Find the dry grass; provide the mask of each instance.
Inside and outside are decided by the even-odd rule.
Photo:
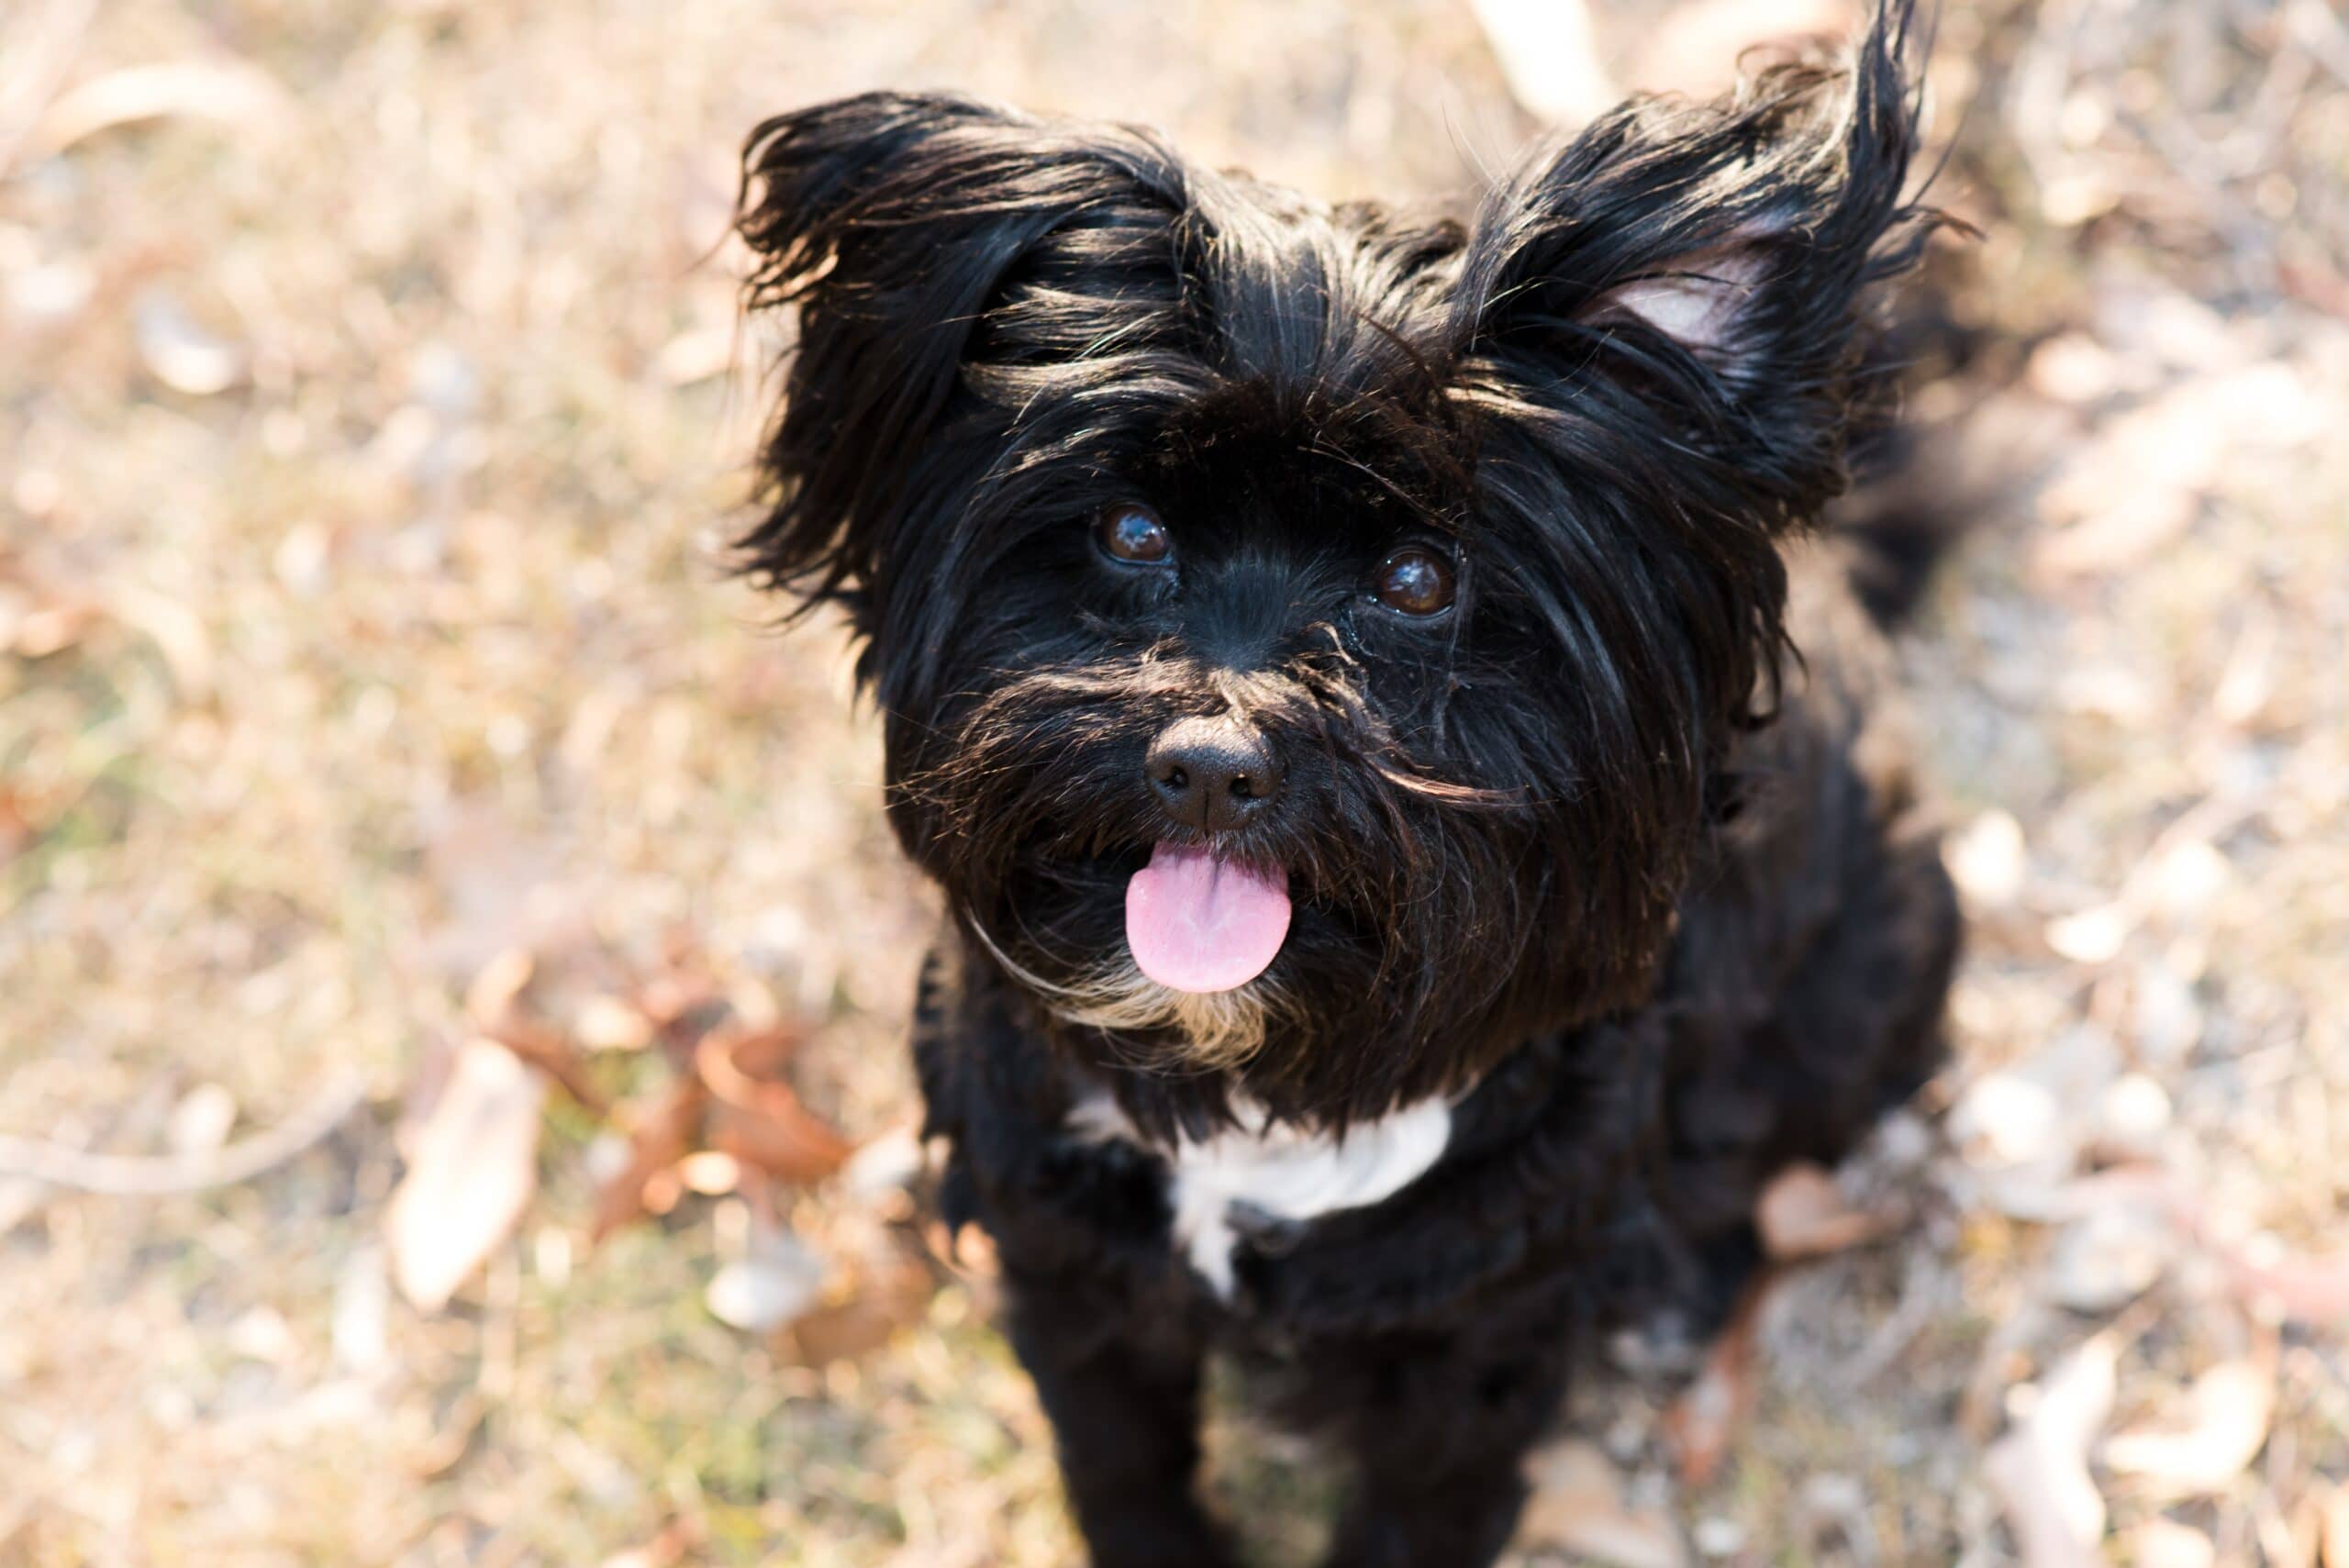
[[[909,1115],[900,1024],[928,911],[877,821],[874,747],[828,628],[783,636],[715,563],[761,394],[730,362],[729,150],[763,113],[867,84],[941,84],[1163,124],[1196,150],[1332,195],[1464,190],[1525,132],[1465,5],[1098,6],[941,0],[885,11],[787,0],[618,0],[604,6],[20,0],[0,20],[0,1130],[119,1154],[217,1140],[224,1089],[243,1136],[355,1065],[372,1096],[332,1139],[251,1183],[172,1198],[93,1197],[0,1175],[0,1562],[14,1563],[540,1562],[1059,1563],[1071,1551],[1033,1399],[985,1324],[985,1281],[951,1280],[883,1351],[813,1369],[712,1320],[700,1291],[745,1228],[739,1199],[696,1200],[589,1251],[594,1128],[558,1105],[530,1218],[444,1316],[388,1301],[379,1231],[406,1086],[464,1032],[463,988],[496,952],[535,951],[549,1013],[651,975],[680,953],[821,1025],[799,1086],[860,1136]],[[2319,0],[1951,1],[1937,75],[1945,106],[1972,106],[1948,196],[1982,225],[1965,307],[2003,346],[1934,398],[1987,514],[1913,651],[1979,930],[1955,1008],[1965,1055],[1938,1090],[1965,1131],[2018,1083],[2062,1080],[2056,1123],[2013,1147],[1893,1147],[1850,1177],[1919,1211],[1900,1240],[1818,1265],[1765,1313],[1762,1405],[1717,1481],[1676,1499],[1709,1553],[1748,1563],[1999,1562],[2009,1549],[1982,1453],[2045,1371],[2103,1323],[2121,1347],[2116,1427],[2173,1411],[2190,1375],[2251,1348],[2277,1389],[2266,1444],[2242,1472],[2176,1498],[2099,1468],[2121,1561],[2153,1561],[2144,1521],[2165,1510],[2231,1562],[2309,1563],[2318,1506],[2349,1473],[2349,1396],[2336,1322],[2266,1327],[2223,1260],[2340,1253],[2349,1155],[2349,33]],[[2165,1167],[2195,1197],[2201,1245],[2165,1209],[2155,1280],[2132,1307],[2062,1307],[2114,1267],[2032,1201],[2119,1159]],[[1284,1561],[1300,1560],[1325,1483],[1271,1437],[1229,1425],[1219,1473]],[[1651,1501],[1668,1493],[1647,1385],[1586,1400],[1582,1416]],[[872,1223],[827,1190],[785,1217],[828,1243]],[[114,125],[145,91],[179,112]]]

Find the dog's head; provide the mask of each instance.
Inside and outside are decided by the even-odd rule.
[[[1913,257],[1923,224],[1901,196],[1913,139],[1899,5],[1844,66],[1780,65],[1719,106],[1638,101],[1534,158],[1465,225],[1313,203],[1238,175],[1196,169],[1147,131],[1030,117],[959,97],[870,94],[769,120],[749,143],[741,231],[759,259],[751,306],[796,306],[798,342],[763,458],[771,506],[744,542],[754,573],[847,610],[885,724],[889,810],[907,850],[944,887],[957,917],[1082,1043],[1127,1060],[1232,1065],[1266,1101],[1343,1116],[1455,1084],[1525,1035],[1634,1003],[1651,985],[1731,734],[1771,699],[1782,644],[1780,540],[1842,486],[1867,287]]]

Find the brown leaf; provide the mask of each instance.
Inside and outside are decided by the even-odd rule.
[[[558,1084],[572,1099],[599,1118],[610,1115],[609,1098],[593,1083],[580,1051],[564,1037],[518,1018],[511,1018],[484,1030],[486,1037],[495,1040]]]
[[[2117,1385],[2118,1343],[2110,1334],[2099,1334],[2076,1351],[2041,1384],[2036,1400],[2012,1430],[1991,1446],[1983,1462],[1983,1473],[2004,1508],[2025,1568],[2089,1568],[2100,1561],[2096,1551],[2107,1520],[2106,1504],[2087,1469],[2087,1452],[2110,1413]]]
[[[845,1162],[854,1146],[801,1106],[796,1095],[778,1079],[783,1065],[800,1038],[787,1030],[771,1030],[748,1035],[717,1034],[703,1040],[695,1051],[696,1071],[713,1096],[712,1143],[718,1149],[780,1180],[807,1185],[832,1173]]]
[[[1635,1510],[1627,1505],[1617,1469],[1596,1445],[1585,1439],[1569,1439],[1542,1447],[1528,1457],[1527,1473],[1532,1490],[1520,1520],[1520,1538],[1525,1544],[1556,1548],[1622,1568],[1684,1568],[1689,1560],[1687,1550],[1670,1520],[1657,1510]]]
[[[1663,1416],[1663,1430],[1679,1477],[1687,1485],[1701,1487],[1712,1482],[1753,1406],[1757,1393],[1756,1344],[1761,1308],[1778,1278],[1766,1269],[1750,1281],[1694,1382],[1676,1397]]]
[[[680,1080],[659,1105],[623,1117],[629,1125],[628,1163],[602,1187],[591,1232],[592,1239],[600,1241],[615,1230],[651,1211],[665,1212],[666,1207],[648,1202],[648,1186],[693,1151],[707,1100],[707,1091],[698,1078]]]
[[[2266,1440],[2277,1396],[2277,1360],[2272,1340],[2258,1353],[2217,1363],[2197,1378],[2188,1393],[2188,1423],[2179,1429],[2137,1429],[2116,1435],[2103,1445],[2103,1461],[2115,1473],[2141,1479],[2169,1494],[2203,1495],[2221,1491],[2248,1466]]]
[[[395,1281],[404,1297],[424,1311],[437,1311],[514,1226],[534,1189],[544,1082],[502,1044],[476,1038],[459,1051],[445,1087],[417,1132],[409,1164],[386,1212],[386,1229]]]
[[[1806,1161],[1785,1168],[1766,1187],[1757,1205],[1756,1221],[1765,1252],[1773,1261],[1788,1262],[1827,1255],[1875,1240],[1892,1228],[1889,1218],[1853,1207],[1828,1172]]]
[[[860,1270],[838,1300],[829,1301],[802,1315],[784,1331],[785,1350],[792,1360],[808,1366],[823,1366],[838,1361],[861,1359],[884,1346],[899,1331],[921,1320],[935,1289],[931,1272],[910,1260],[899,1259],[881,1268]]]

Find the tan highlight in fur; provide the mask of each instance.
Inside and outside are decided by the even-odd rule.
[[[1288,999],[1277,986],[1261,979],[1227,992],[1192,993],[1174,990],[1146,977],[1130,957],[1122,956],[1074,984],[1050,982],[1012,960],[987,932],[971,921],[970,928],[1010,976],[1039,996],[1055,1016],[1074,1024],[1123,1032],[1168,1031],[1183,1041],[1177,1058],[1181,1064],[1206,1069],[1230,1068],[1248,1060],[1264,1045],[1271,1021],[1286,1010]]]

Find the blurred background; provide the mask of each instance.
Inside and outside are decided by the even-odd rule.
[[[1754,39],[1850,23],[1850,0],[1134,3],[745,0],[6,0],[0,7],[0,1564],[1051,1565],[1073,1560],[1042,1422],[987,1320],[989,1261],[923,1223],[902,1020],[931,911],[878,822],[875,741],[829,623],[791,628],[722,568],[769,389],[770,329],[737,330],[727,226],[742,134],[766,113],[873,85],[941,85],[1165,127],[1188,150],[1332,196],[1466,197],[1547,119],[1572,122],[1630,84],[1711,91]],[[1941,257],[1954,361],[1912,406],[1935,433],[1930,474],[1980,517],[1907,649],[1975,935],[1954,1008],[1958,1061],[1852,1170],[1781,1188],[1781,1251],[1804,1254],[1704,1366],[1622,1365],[1585,1387],[1522,1535],[1526,1563],[2349,1564],[2349,28],[2331,0],[1946,0],[1932,69],[1940,200],[1983,233]],[[1308,1560],[1332,1484],[1299,1449],[1221,1416],[1211,1482],[1274,1564]]]

